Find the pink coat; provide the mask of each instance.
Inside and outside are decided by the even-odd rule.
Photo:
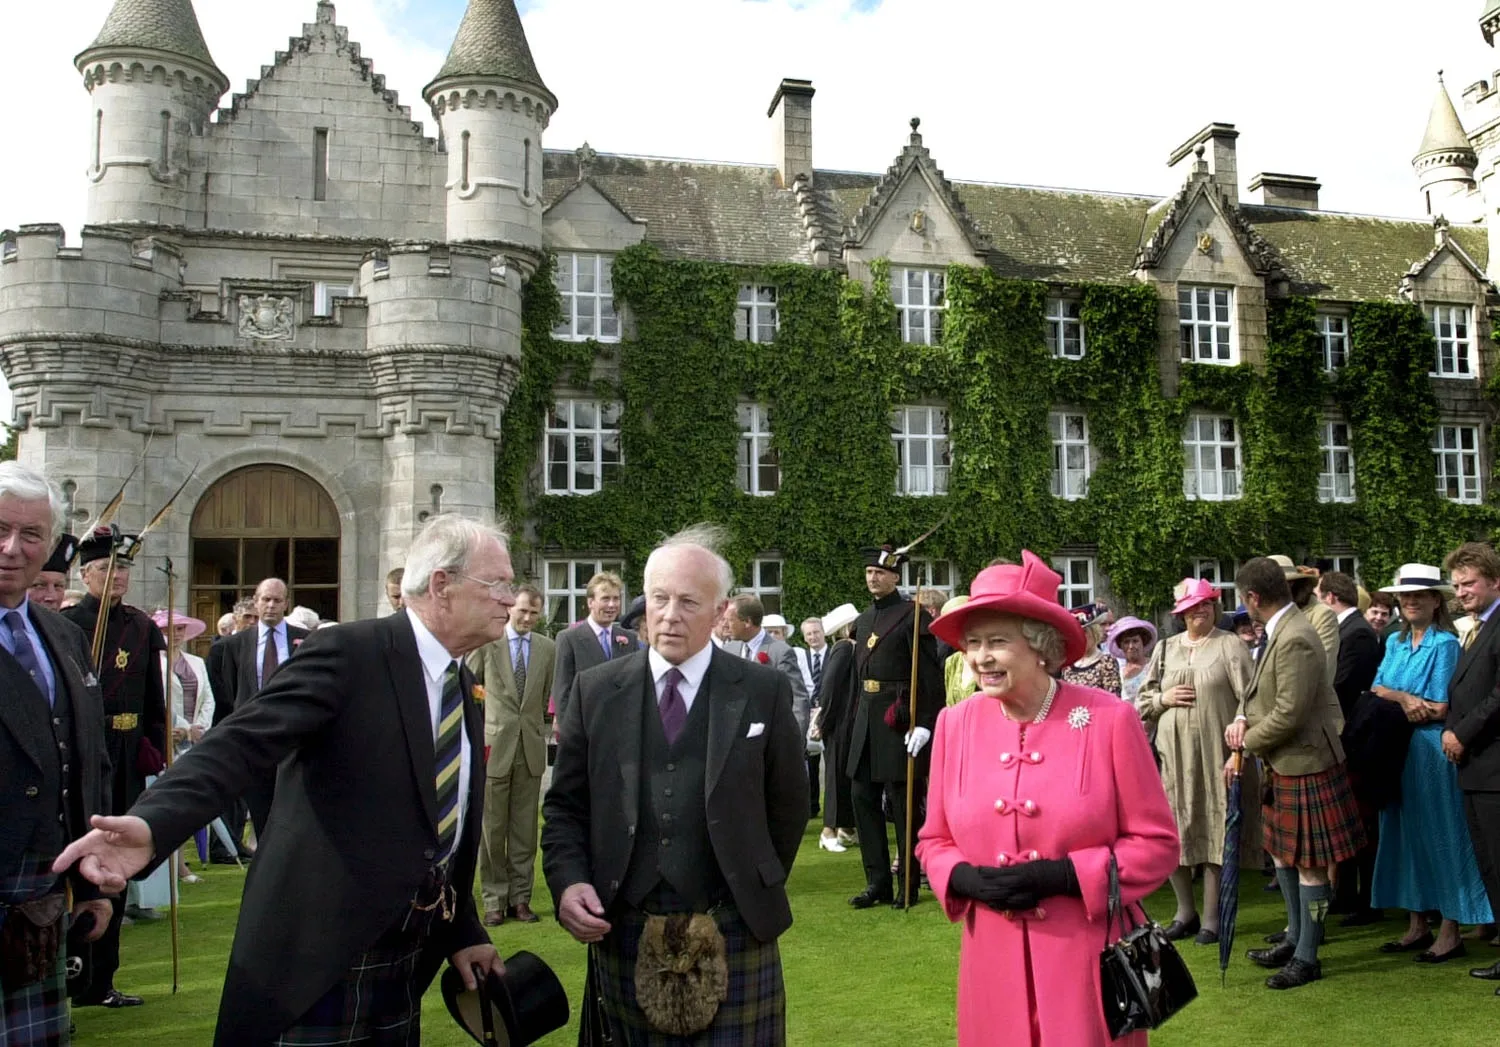
[[[1178,864],[1178,834],[1142,727],[1132,706],[1103,691],[1062,683],[1046,721],[1029,725],[1024,752],[1019,743],[1020,725],[1005,718],[1000,703],[981,694],[941,712],[936,725],[926,819],[916,852],[949,919],[964,924],[959,975],[957,1028],[960,1047],[1031,1044],[1035,1047],[1146,1044],[1144,1033],[1112,1042],[1104,1026],[1099,991],[1099,955],[1105,943],[1108,859],[1112,847],[1120,870],[1122,897],[1130,904],[1159,887]],[[1047,898],[1038,910],[1012,917],[948,893],[949,878],[955,864],[1005,865],[1066,857],[1073,859],[1083,898]]]

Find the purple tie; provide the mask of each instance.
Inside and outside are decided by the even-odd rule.
[[[665,683],[659,703],[659,709],[663,730],[669,745],[674,744],[681,733],[687,717],[687,708],[678,687],[679,683],[684,679],[683,674],[673,666],[665,676]]]

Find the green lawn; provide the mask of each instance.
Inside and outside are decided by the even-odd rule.
[[[1467,967],[1500,958],[1500,949],[1472,948],[1469,960],[1431,967],[1376,953],[1375,947],[1404,927],[1404,918],[1354,932],[1332,927],[1333,938],[1323,949],[1326,980],[1291,993],[1274,993],[1261,986],[1264,973],[1242,958],[1243,949],[1282,924],[1280,895],[1262,893],[1259,873],[1245,875],[1240,942],[1225,988],[1220,988],[1216,948],[1186,945],[1185,953],[1199,982],[1200,998],[1154,1038],[1160,1045],[1419,1045],[1464,1047],[1497,1041],[1500,1006],[1491,986],[1467,978]],[[862,886],[857,852],[835,855],[817,850],[811,826],[790,885],[796,923],[782,940],[789,1000],[789,1041],[794,1045],[846,1044],[861,1047],[939,1047],[953,1042],[958,933],[929,899],[906,914],[883,909],[855,913],[846,900]],[[210,1042],[243,876],[237,869],[213,866],[202,884],[183,888],[181,990],[171,996],[168,921],[140,924],[124,929],[119,987],[146,996],[146,1007],[122,1011],[84,1010],[77,1012],[78,1044],[148,1044],[152,1047],[202,1047]],[[538,926],[505,925],[493,935],[503,954],[529,948],[554,966],[575,1002],[582,986],[584,952],[550,917],[551,902],[540,884],[535,909],[546,916]],[[425,1001],[423,1043],[441,1047],[473,1043],[452,1025],[435,986]],[[542,1041],[549,1047],[576,1043],[575,1025]],[[1151,912],[1165,920],[1172,914],[1169,892],[1154,898]]]

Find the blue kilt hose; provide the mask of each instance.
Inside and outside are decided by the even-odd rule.
[[[714,913],[715,921],[725,940],[728,975],[727,995],[710,1026],[695,1036],[678,1036],[654,1030],[636,1000],[635,962],[647,915],[632,910],[612,918],[613,930],[596,947],[598,988],[615,1047],[782,1047],[785,1043],[785,991],[777,942],[761,942],[753,936],[734,905],[725,905]]]
[[[56,965],[47,977],[28,985],[18,986],[0,984],[0,1047],[60,1047],[69,1043],[69,1014],[65,992],[64,950],[60,948]],[[61,887],[61,881],[50,869],[50,860],[27,854],[19,870],[0,880],[0,903],[7,906],[42,897]],[[0,920],[23,917],[4,912]]]

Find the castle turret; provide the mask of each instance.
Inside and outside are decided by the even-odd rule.
[[[1470,221],[1478,218],[1482,210],[1475,193],[1478,159],[1447,92],[1440,73],[1438,79],[1438,89],[1418,151],[1412,162],[1429,215],[1441,215],[1455,221]]]
[[[484,241],[520,246],[540,254],[542,243],[541,197],[543,170],[542,134],[558,104],[536,69],[514,0],[471,0],[440,74],[424,89],[424,96],[441,126],[448,154],[446,232],[449,241]]]
[[[86,220],[90,224],[136,223],[172,226],[189,223],[188,152],[193,135],[199,135],[229,83],[208,52],[191,0],[117,0],[96,40],[74,60],[93,99],[88,174],[90,182]]]

